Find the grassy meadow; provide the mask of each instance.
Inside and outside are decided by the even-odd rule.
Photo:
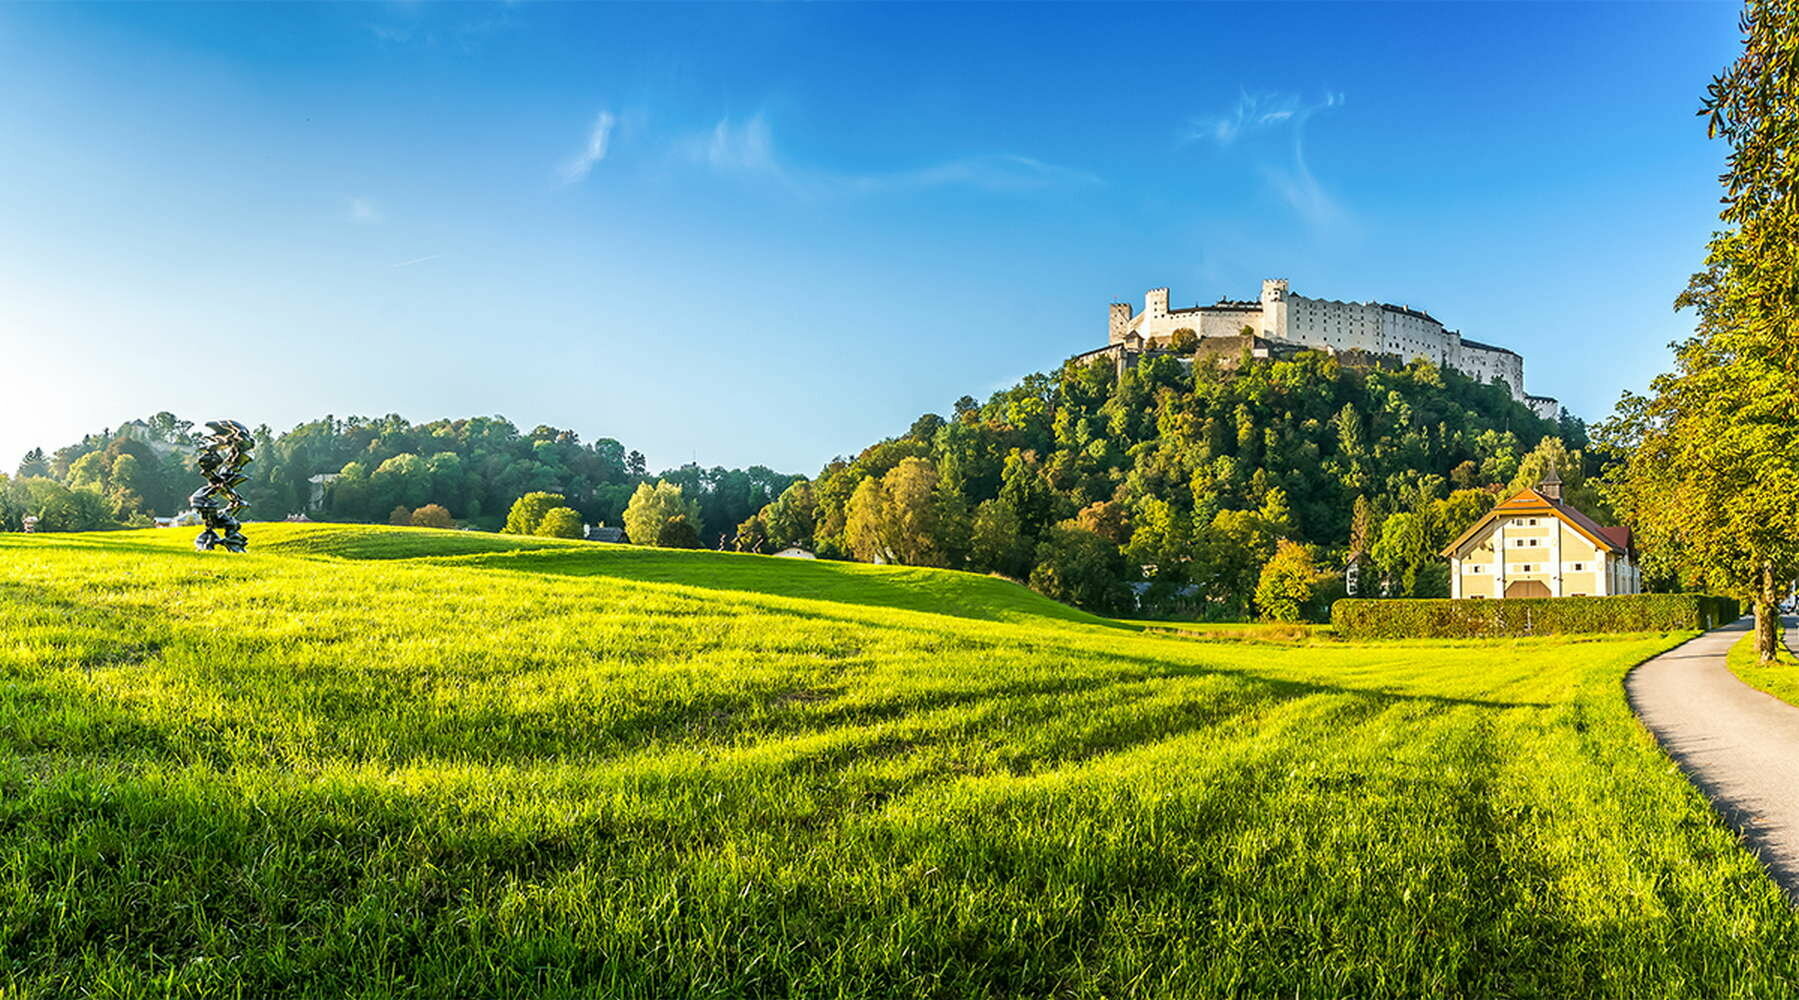
[[[0,996],[835,997],[964,996],[1780,996],[1799,990],[1799,919],[1628,713],[1620,683],[1629,667],[1684,635],[1346,644],[1314,631],[1179,630],[1098,620],[1001,580],[965,574],[408,529],[255,524],[247,556],[191,552],[191,530],[0,538]]]

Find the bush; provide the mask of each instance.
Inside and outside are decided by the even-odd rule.
[[[1130,608],[1130,593],[1122,581],[1124,561],[1118,547],[1101,536],[1068,521],[1052,527],[1038,547],[1038,564],[1030,574],[1028,586],[1047,597],[1100,614],[1115,614]]]
[[[1256,606],[1265,620],[1290,623],[1300,621],[1305,607],[1310,601],[1319,576],[1309,551],[1305,547],[1286,539],[1279,539],[1274,555],[1263,565],[1255,595]]]
[[[538,491],[525,494],[514,502],[508,514],[502,532],[510,534],[532,535],[538,532],[539,523],[550,510],[566,505],[566,498],[561,494]]]
[[[1439,637],[1458,638],[1583,633],[1657,632],[1710,628],[1736,620],[1741,615],[1735,599],[1698,594],[1641,594],[1598,597],[1487,599],[1343,599],[1332,604],[1331,619],[1334,630],[1343,638],[1362,639]]]
[[[418,508],[412,515],[411,522],[413,526],[447,529],[454,528],[454,521],[449,511],[444,507],[438,504],[432,503]]]
[[[539,520],[534,533],[541,536],[575,539],[581,538],[585,530],[580,514],[572,508],[564,506],[550,509]]]
[[[702,521],[698,502],[685,497],[680,485],[667,481],[640,483],[632,495],[623,516],[626,534],[631,544],[683,548],[694,548],[699,546],[698,527]]]
[[[404,505],[397,505],[390,513],[388,523],[395,526],[411,526],[413,512]]]

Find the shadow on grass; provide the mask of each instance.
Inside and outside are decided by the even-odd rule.
[[[780,559],[742,554],[610,547],[590,550],[530,550],[428,559],[432,565],[500,570],[548,577],[605,578],[638,583],[661,583],[736,594],[770,596],[937,614],[996,622],[1026,622],[1043,619],[1139,632],[1135,627],[1060,604],[1005,579],[962,572],[911,567],[875,567],[853,563]]]

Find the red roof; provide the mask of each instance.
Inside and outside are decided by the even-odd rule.
[[[1578,509],[1559,500],[1549,498],[1532,488],[1526,488],[1502,501],[1442,550],[1441,555],[1449,555],[1495,520],[1506,517],[1547,514],[1558,517],[1597,545],[1619,552],[1629,553],[1630,535],[1629,529],[1624,527],[1602,527]]]

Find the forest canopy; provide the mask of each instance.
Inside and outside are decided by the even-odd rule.
[[[525,432],[502,417],[480,417],[415,424],[396,414],[378,418],[326,416],[278,434],[258,426],[250,481],[242,487],[252,519],[278,519],[301,512],[312,518],[389,523],[397,511],[437,508],[457,521],[490,530],[499,530],[515,500],[534,491],[559,494],[585,522],[619,525],[632,494],[641,483],[672,482],[699,506],[698,543],[715,547],[739,522],[777,497],[795,478],[758,465],[745,470],[687,464],[656,476],[646,473],[644,456],[607,437],[584,442],[572,431],[542,425]],[[195,425],[166,412],[93,435],[48,455],[34,450],[20,463],[17,476],[0,485],[0,530],[17,530],[25,513],[45,517],[41,530],[86,530],[148,523],[152,515],[170,516],[186,508],[188,494],[200,484],[193,469]],[[442,523],[435,511],[427,520]]]
[[[1503,389],[1421,361],[1405,366],[1348,364],[1316,351],[1278,359],[1152,357],[1121,373],[1104,359],[1026,378],[982,403],[964,396],[947,416],[924,414],[905,433],[828,464],[813,480],[797,482],[738,529],[738,547],[762,552],[800,544],[829,557],[964,568],[1008,575],[1095,610],[1115,610],[1128,602],[1122,584],[1135,583],[1149,609],[1223,617],[1273,612],[1254,601],[1270,560],[1281,557],[1262,591],[1283,616],[1326,596],[1352,556],[1367,565],[1390,593],[1432,596],[1447,590],[1439,547],[1492,507],[1502,490],[1532,483],[1552,461],[1568,485],[1570,499],[1596,516],[1605,516],[1587,480],[1586,430],[1579,419],[1542,420]]]

